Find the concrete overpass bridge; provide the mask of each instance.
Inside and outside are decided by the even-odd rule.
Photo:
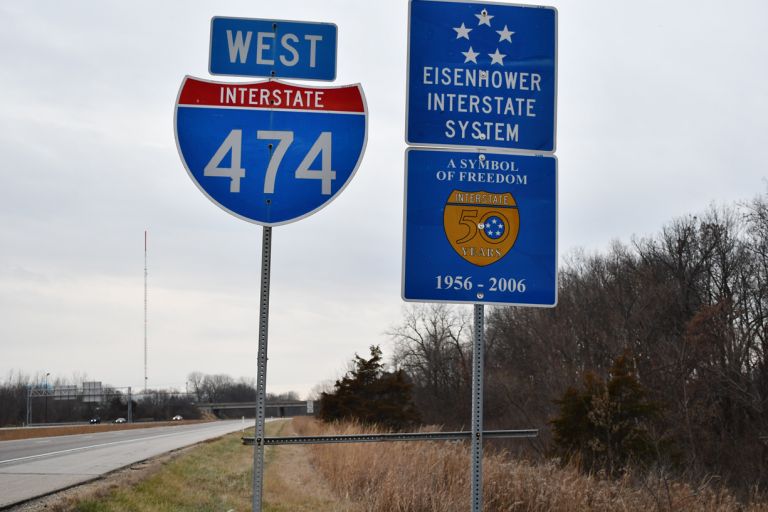
[[[319,401],[315,401],[283,400],[284,401],[267,401],[265,413],[267,417],[286,417],[314,415],[319,408]],[[227,411],[231,411],[239,415],[250,416],[255,416],[256,401],[250,402],[218,402],[198,403],[197,407],[203,413],[207,412],[216,415],[220,412]]]

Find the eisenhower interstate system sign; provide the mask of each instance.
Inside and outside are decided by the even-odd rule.
[[[367,131],[367,107],[360,84],[335,87],[312,87],[295,85],[276,80],[247,83],[224,83],[203,80],[187,76],[182,83],[176,104],[175,128],[178,150],[190,177],[209,199],[226,211],[242,219],[266,226],[274,226],[298,220],[315,212],[335,198],[348,184],[359,166],[366,145]]]
[[[551,306],[556,305],[557,259],[556,235],[557,163],[555,156],[535,156],[465,150],[435,150],[408,148],[406,152],[403,276],[402,291],[404,300],[412,301]]]
[[[406,142],[413,145],[484,147],[542,152],[555,152],[556,72],[556,41],[557,11],[551,7],[522,6],[494,3],[461,2],[446,0],[411,0],[409,13],[407,87]]]

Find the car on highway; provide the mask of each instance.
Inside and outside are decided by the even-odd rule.
[[[90,418],[89,421],[90,424],[96,424],[101,423],[101,419],[98,417],[92,417],[94,418]]]
[[[179,421],[183,420],[183,417],[180,415],[176,415],[172,417],[172,421]]]
[[[115,418],[114,423],[118,424],[125,423],[126,423],[126,419],[121,417],[116,419]]]

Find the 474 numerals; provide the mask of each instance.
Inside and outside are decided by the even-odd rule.
[[[208,177],[221,177],[230,179],[230,193],[240,193],[240,180],[245,177],[246,169],[242,167],[242,129],[231,130],[205,167],[203,174]],[[332,181],[336,179],[336,174],[331,165],[332,132],[321,132],[295,171],[294,175],[296,179],[321,180],[321,195],[331,195],[331,189]],[[284,156],[294,139],[294,131],[259,130],[256,137],[261,140],[274,140],[279,142],[272,152],[265,174],[263,189],[264,194],[273,194],[275,190],[275,183],[277,174]],[[321,169],[309,169],[313,162],[317,159],[318,154],[321,158]],[[231,153],[230,166],[225,168],[220,166],[228,153]]]

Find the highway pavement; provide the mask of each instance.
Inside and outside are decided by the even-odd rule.
[[[169,451],[234,432],[242,428],[241,419],[194,424],[138,429],[0,442],[0,509],[98,478],[106,473]],[[252,421],[245,425],[252,426]]]

